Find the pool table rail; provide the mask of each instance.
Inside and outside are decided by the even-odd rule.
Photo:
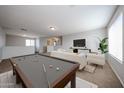
[[[55,59],[60,60],[74,64],[73,67],[66,72],[61,76],[54,81],[50,85],[51,88],[64,88],[69,82],[70,80],[71,82],[71,87],[74,88],[76,87],[76,72],[79,68],[79,64],[75,62],[70,61],[63,59],[58,58],[45,55],[40,54],[38,55],[43,56]],[[17,74],[16,75],[16,82],[18,83],[22,82],[23,86],[23,87],[28,88],[33,88],[33,85],[26,75],[23,73],[18,65],[19,64],[15,64],[17,63],[13,61],[15,60],[12,59],[17,58],[19,57],[15,57],[13,58],[11,58],[10,61],[12,65],[13,69],[13,73]],[[23,57],[22,55],[21,57]]]

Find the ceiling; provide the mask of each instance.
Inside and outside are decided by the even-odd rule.
[[[16,6],[18,5],[12,6],[12,5],[10,6],[0,6],[0,26],[2,26],[6,32],[8,34],[12,34],[19,35],[23,36],[25,33],[25,35],[34,37],[39,36],[49,36],[64,35],[69,34],[76,33],[80,32],[93,30],[106,27],[112,16],[117,6],[109,5],[81,5],[83,6],[75,5],[41,5],[37,6],[33,5],[26,6],[28,5],[22,5]],[[52,26],[56,28],[56,30],[55,31],[51,31],[48,27]],[[26,31],[20,30],[22,29],[22,28],[28,30]]]

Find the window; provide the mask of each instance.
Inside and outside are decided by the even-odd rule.
[[[26,40],[26,46],[30,46],[30,40]]]
[[[122,34],[123,28],[122,30],[123,25],[122,22],[123,22],[123,18],[121,17],[123,17],[122,13],[121,13],[114,22],[109,29],[109,54],[110,54],[114,57],[120,61],[118,62],[122,63],[123,59],[122,54],[123,51],[122,50],[123,46],[122,48]]]
[[[26,39],[26,46],[35,46],[35,41],[30,39]]]
[[[30,46],[34,46],[34,42],[35,44],[34,40],[30,40]]]

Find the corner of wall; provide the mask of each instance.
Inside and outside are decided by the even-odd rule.
[[[6,42],[6,34],[3,30],[1,26],[0,29],[0,60],[2,57],[2,47],[4,47]]]

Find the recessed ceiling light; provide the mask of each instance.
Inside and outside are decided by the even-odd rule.
[[[50,30],[55,30],[55,27],[50,27],[49,26]]]

